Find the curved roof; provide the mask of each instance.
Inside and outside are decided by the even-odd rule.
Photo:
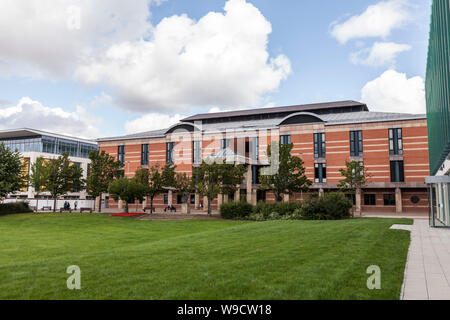
[[[289,115],[282,119],[282,121],[278,123],[278,125],[297,124],[302,123],[300,124],[308,123],[321,122],[325,122],[321,116],[313,113],[307,112],[300,112]],[[299,117],[304,117],[303,121],[297,122],[293,121],[293,119]]]

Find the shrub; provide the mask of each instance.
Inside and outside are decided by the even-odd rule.
[[[251,215],[253,207],[252,205],[244,201],[240,201],[242,202],[230,202],[222,204],[220,208],[220,213],[222,218],[227,219],[243,219],[247,218]]]
[[[33,211],[26,202],[18,202],[14,203],[10,203],[0,204],[0,215],[12,214],[21,213],[26,213],[33,212]]]
[[[312,196],[308,198],[302,203],[302,211],[304,219],[309,220],[324,220],[326,215],[325,208],[324,209],[322,198]]]
[[[291,215],[295,210],[300,209],[301,205],[298,203],[281,202],[273,203],[258,202],[258,203],[253,209],[254,214],[259,214],[263,216],[267,219],[267,218],[271,218],[271,215],[275,212],[277,213],[279,217],[282,217]]]
[[[321,197],[311,197],[306,200],[302,205],[302,212],[305,219],[310,220],[332,220],[345,219],[351,217],[350,209],[352,208],[352,204],[350,200],[346,198],[344,194],[338,192],[336,193],[330,193],[326,194]]]

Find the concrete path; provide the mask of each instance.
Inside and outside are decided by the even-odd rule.
[[[419,219],[415,219],[413,226],[401,225],[394,225],[390,228],[395,229],[411,230],[411,241],[405,271],[405,276],[402,291],[401,299],[406,300],[450,300],[450,229],[430,228],[427,220]]]

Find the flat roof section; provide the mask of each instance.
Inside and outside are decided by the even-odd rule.
[[[97,142],[93,140],[84,139],[71,136],[64,135],[52,133],[40,130],[33,129],[27,128],[20,128],[17,129],[0,130],[0,140],[5,139],[24,138],[36,136],[48,136],[63,139],[71,140],[85,143],[90,144],[97,145]]]

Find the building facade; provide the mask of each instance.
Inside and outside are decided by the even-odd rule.
[[[430,163],[430,175],[427,179],[430,189],[430,221],[432,226],[450,226],[450,49],[449,45],[450,37],[450,2],[443,0],[433,0],[428,55],[426,78],[426,94],[428,125]]]
[[[259,190],[259,169],[269,166],[266,149],[272,142],[293,143],[292,154],[303,159],[307,177],[313,182],[309,193],[300,193],[285,197],[284,201],[300,201],[311,195],[336,190],[341,179],[340,168],[345,168],[345,160],[356,160],[363,163],[368,173],[368,184],[353,199],[357,211],[370,212],[427,212],[428,196],[425,179],[429,172],[427,126],[426,115],[370,112],[365,104],[353,101],[338,102],[194,115],[167,129],[119,137],[98,139],[99,148],[123,162],[126,176],[133,177],[136,169],[173,162],[177,172],[191,174],[204,158],[225,157],[229,163],[243,163],[247,168],[244,182],[235,194],[220,195],[211,203],[215,209],[224,201],[237,201],[243,199],[254,204],[258,201],[275,202],[274,193]],[[180,206],[180,197],[170,191],[155,200],[156,207],[163,207],[169,204]],[[192,194],[190,200],[193,206],[207,208],[206,199],[201,199],[199,195]],[[122,207],[123,203],[106,199],[111,207]]]
[[[88,157],[90,152],[98,149],[98,144],[94,141],[70,137],[32,129],[16,129],[0,131],[0,143],[2,143],[9,149],[13,151],[19,151],[22,156],[22,160],[26,165],[26,173],[30,174],[31,167],[38,157],[42,157],[45,159],[55,159],[65,152],[69,154],[69,158],[72,163],[82,168],[85,179],[89,168],[90,160]],[[36,199],[35,191],[33,187],[29,186],[14,194],[9,195],[6,201],[11,200],[20,199],[32,202]],[[66,194],[65,200],[86,200],[88,197],[86,191],[82,190],[76,191]],[[53,201],[40,201],[40,207],[45,205],[52,206]],[[50,195],[45,192],[39,195],[39,198],[48,199]]]

